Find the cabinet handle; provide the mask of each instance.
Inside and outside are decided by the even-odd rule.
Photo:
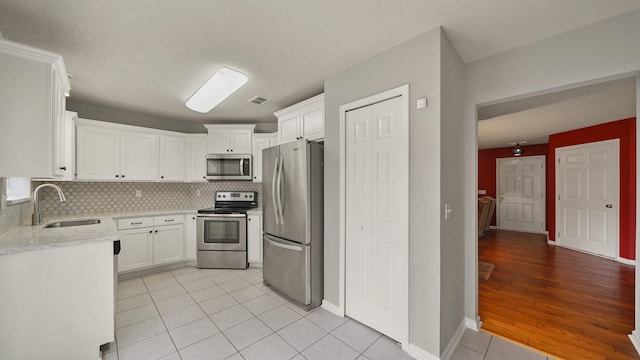
[[[172,222],[176,220],[174,219],[166,219],[163,221],[168,222]]]
[[[131,225],[140,225],[143,223],[141,222],[132,222]]]
[[[67,167],[66,166],[62,166],[61,168],[60,166],[60,170],[66,171],[67,169]]]

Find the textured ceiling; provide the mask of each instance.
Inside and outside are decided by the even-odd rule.
[[[440,25],[445,31],[464,61],[468,62],[536,41],[632,10],[640,8],[640,0],[287,0],[137,0],[133,1],[109,0],[96,1],[78,0],[0,0],[0,31],[8,39],[63,54],[68,71],[73,75],[70,101],[111,107],[183,121],[204,123],[223,122],[275,122],[273,112],[323,91],[323,79],[387,49]],[[199,114],[186,109],[184,102],[211,74],[225,65],[246,73],[250,79],[246,85],[208,114]],[[256,94],[272,100],[257,106],[246,102]]]
[[[619,120],[636,116],[636,92],[635,77],[573,89],[484,107],[478,110],[479,117],[478,128],[478,149],[497,148],[511,146],[518,142],[529,145],[547,143],[549,135],[612,121]]]

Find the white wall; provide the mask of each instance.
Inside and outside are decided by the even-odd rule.
[[[499,54],[467,64],[465,68],[465,124],[464,141],[466,145],[465,152],[465,213],[467,218],[476,220],[477,160],[477,105],[494,103],[506,100],[540,94],[623,77],[634,76],[640,71],[640,42],[637,37],[640,32],[640,10],[638,10],[547,39],[543,41]],[[477,315],[477,281],[476,277],[477,245],[475,221],[468,221],[465,228],[465,261],[472,266],[467,267],[465,281],[466,290],[465,301],[466,316],[474,320]],[[636,311],[636,329],[640,322]],[[636,284],[636,294],[639,288],[640,284]]]
[[[409,119],[410,185],[409,221],[410,321],[410,343],[433,354],[440,353],[440,205],[441,126],[440,121],[440,54],[441,30],[437,28],[341,72],[325,80],[325,285],[324,294],[325,300],[337,306],[340,301],[338,293],[339,278],[338,274],[339,242],[339,177],[339,106],[405,84],[409,84]],[[426,96],[429,100],[428,109],[415,110],[416,99]]]

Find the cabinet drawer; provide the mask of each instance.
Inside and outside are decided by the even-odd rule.
[[[131,218],[119,219],[117,223],[118,223],[118,229],[121,230],[137,228],[146,227],[152,227],[154,224],[154,217],[140,217],[138,218]]]
[[[153,222],[155,226],[167,225],[180,224],[184,223],[184,215],[180,214],[176,214],[176,215],[155,216]]]

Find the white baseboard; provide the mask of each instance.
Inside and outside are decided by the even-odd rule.
[[[465,320],[464,320],[466,328],[468,328],[475,331],[479,331],[482,325],[482,322],[479,317],[475,317],[477,318],[474,320],[470,318],[465,318]]]
[[[453,354],[455,350],[459,344],[466,328],[467,319],[465,317],[460,323],[458,327],[447,345],[442,353],[440,358],[444,360],[449,360]]]
[[[617,257],[616,260],[621,263],[629,265],[636,266],[636,260],[632,260],[620,257]]]
[[[323,299],[322,302],[321,307],[330,312],[338,316],[343,317],[345,316],[345,314],[341,312],[339,307],[333,303],[329,302],[325,299]]]
[[[640,353],[640,334],[638,330],[633,330],[631,334],[629,334],[629,337],[639,355]]]
[[[413,357],[419,360],[439,360],[440,358],[415,345],[411,344],[409,344],[407,349],[406,352]]]

